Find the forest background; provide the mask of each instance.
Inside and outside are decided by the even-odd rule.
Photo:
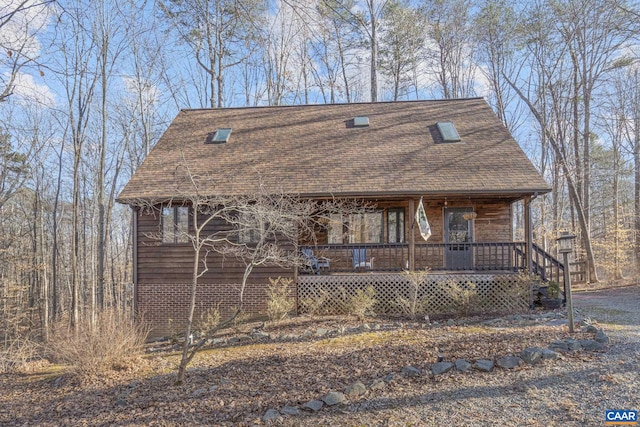
[[[130,308],[132,300],[131,211],[114,200],[179,109],[484,97],[554,190],[534,200],[534,241],[553,253],[558,231],[570,230],[579,236],[577,254],[588,282],[636,278],[640,255],[640,4],[621,0],[539,0],[518,2],[498,0],[166,0],[150,1],[0,0],[0,321],[4,342],[25,330],[47,333],[50,323],[67,318],[74,304],[86,318],[107,307]],[[516,238],[522,238],[521,214],[516,216]]]

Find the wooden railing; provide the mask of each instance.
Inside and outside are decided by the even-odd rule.
[[[532,272],[540,277],[544,281],[554,281],[564,287],[564,264],[535,244],[532,244],[532,250],[533,254],[532,259]]]
[[[516,271],[523,270],[526,266],[524,253],[525,243],[521,242],[474,242],[472,243],[419,243],[415,245],[415,269],[422,270],[428,268],[433,271]],[[318,258],[323,257],[329,260],[328,267],[323,268],[319,273],[361,272],[365,271],[386,272],[401,271],[409,268],[410,253],[408,244],[348,244],[346,245],[325,245],[305,246],[300,249],[311,249],[314,256]],[[365,252],[365,264],[353,262],[353,251]]]

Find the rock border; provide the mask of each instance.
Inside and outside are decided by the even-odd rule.
[[[578,339],[569,338],[553,341],[547,348],[535,347],[524,348],[518,355],[509,355],[503,356],[498,359],[479,359],[472,363],[463,359],[452,361],[439,360],[427,369],[423,370],[410,365],[403,368],[400,374],[406,378],[417,378],[427,375],[438,376],[453,370],[463,373],[473,370],[484,372],[492,372],[496,366],[504,370],[512,370],[523,365],[536,365],[545,360],[553,360],[562,358],[562,353],[573,353],[581,351],[603,351],[607,350],[610,340],[604,330],[596,327],[583,319],[581,332],[593,334],[593,339]],[[373,391],[381,389],[394,380],[397,374],[390,373],[384,377],[375,379],[367,386],[359,381],[352,384],[342,391],[333,390],[318,398],[304,403],[300,407],[285,405],[279,409],[271,408],[266,411],[262,417],[262,422],[269,423],[275,421],[282,416],[299,416],[303,411],[312,412],[318,412],[325,407],[342,405],[347,404],[350,398],[354,399]],[[558,319],[557,313],[550,314],[546,313],[540,317],[548,319],[553,318]],[[356,328],[360,332],[373,329],[366,324]],[[324,328],[317,328],[322,329],[320,337],[333,332]],[[481,323],[493,325],[499,323],[494,320]],[[519,316],[525,317],[521,315],[509,316],[515,318]],[[532,319],[529,314],[527,318]],[[318,336],[317,330],[315,336]]]

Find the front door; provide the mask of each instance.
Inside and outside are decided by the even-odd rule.
[[[450,270],[471,270],[473,267],[473,251],[470,243],[473,242],[473,227],[472,218],[473,208],[445,208],[444,215],[444,227],[445,233],[444,240],[446,244],[445,251],[445,256],[446,268]]]

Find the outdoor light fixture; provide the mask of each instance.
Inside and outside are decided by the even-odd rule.
[[[571,234],[568,232],[561,232],[560,236],[557,238],[558,246],[558,251],[563,254],[568,254],[573,252],[573,243],[576,236]]]
[[[563,254],[564,276],[564,285],[565,301],[567,305],[569,333],[574,333],[574,321],[572,301],[571,290],[570,267],[568,259],[570,253],[573,252],[573,243],[576,236],[571,234],[568,232],[561,232],[560,236],[557,239],[559,253]]]

